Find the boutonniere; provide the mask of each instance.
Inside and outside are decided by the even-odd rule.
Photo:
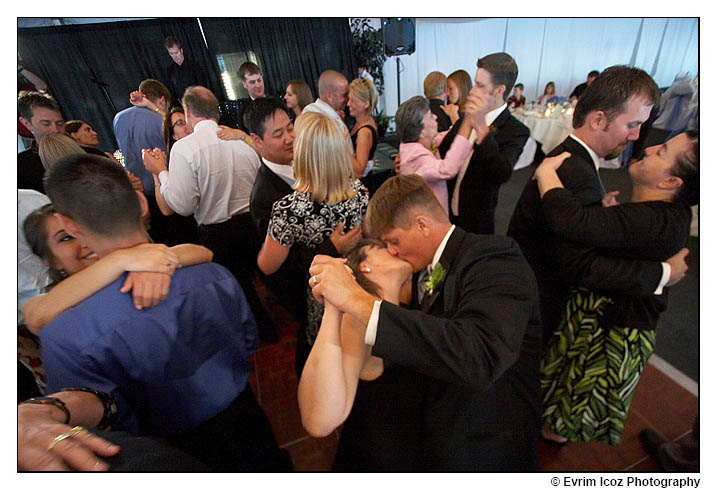
[[[493,122],[490,126],[489,124],[489,129],[490,133],[495,135],[496,134],[498,130],[497,129],[494,125]]]
[[[425,285],[426,289],[428,295],[433,295],[434,290],[439,287],[443,280],[446,274],[446,271],[441,264],[442,263],[437,263],[429,279],[425,281]]]

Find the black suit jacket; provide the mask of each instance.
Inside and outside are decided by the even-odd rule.
[[[438,131],[440,132],[448,130],[451,126],[451,120],[449,117],[441,108],[444,104],[443,100],[437,99],[429,99],[430,107],[430,111],[437,116],[437,121]]]
[[[239,106],[237,112],[237,127],[249,135],[248,129],[244,121],[244,114],[248,106],[252,102],[252,98],[239,99]]]
[[[571,286],[576,285],[639,296],[652,295],[661,278],[662,270],[660,263],[653,261],[622,259],[599,255],[595,249],[563,240],[550,230],[543,209],[537,182],[529,179],[518,201],[509,225],[508,235],[516,239],[527,260],[534,270],[539,287],[542,317],[544,325],[544,337],[546,341],[558,324]],[[583,206],[601,206],[601,199],[605,193],[593,162],[587,150],[570,136],[548,155],[557,155],[567,150],[572,155],[558,168],[558,174],[565,188],[575,195]]]
[[[540,329],[536,286],[534,276],[513,240],[506,237],[473,235],[455,228],[440,259],[447,274],[432,295],[427,294],[418,310],[410,310],[382,301],[373,354],[385,360],[385,372],[373,384],[372,390],[397,403],[383,404],[380,397],[375,407],[354,408],[342,433],[343,440],[355,411],[374,411],[363,438],[375,438],[370,454],[355,455],[368,470],[420,471],[532,471],[535,467],[536,448],[540,423],[540,392],[538,380]]]
[[[45,194],[43,181],[45,170],[34,141],[31,148],[17,154],[18,178],[18,189],[33,189],[41,193]]]
[[[554,188],[543,196],[543,211],[551,230],[564,239],[593,247],[588,254],[651,261],[662,261],[676,254],[685,244],[689,235],[692,215],[689,207],[683,203],[661,201],[631,202],[611,207],[583,207],[571,192],[561,188]],[[605,309],[605,317],[617,326],[645,329],[652,329],[656,327],[659,315],[667,306],[667,287],[661,295],[633,296],[605,290],[602,277],[579,282],[600,293],[610,296],[614,302]]]
[[[280,302],[295,318],[302,325],[306,325],[307,315],[307,280],[308,270],[315,254],[323,254],[335,257],[340,255],[330,240],[325,240],[315,249],[310,249],[304,246],[296,245],[291,248],[289,255],[277,272],[268,276],[262,275],[265,282]],[[271,170],[262,162],[257,172],[250,199],[250,210],[251,216],[259,235],[262,244],[265,240],[274,202],[292,193],[293,189],[280,177]]]
[[[511,115],[508,108],[502,111],[491,126],[492,130],[481,143],[474,145],[473,153],[460,187],[458,217],[450,213],[451,221],[465,230],[476,234],[494,234],[494,215],[498,200],[498,188],[508,180],[530,134],[529,129]],[[456,136],[462,120],[458,120],[446,136],[438,149],[443,159]],[[447,181],[450,204],[457,178]]]
[[[588,86],[586,82],[585,82],[576,86],[573,90],[569,97],[574,97],[579,98],[586,89]]]
[[[173,98],[173,105],[177,104],[181,105],[181,100],[187,87],[194,85],[199,85],[210,89],[207,74],[193,61],[185,57],[182,65],[178,65],[173,61],[166,70],[168,82],[168,86]]]

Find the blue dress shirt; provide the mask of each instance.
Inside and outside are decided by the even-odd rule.
[[[70,386],[89,387],[113,394],[117,400],[118,410],[112,429],[129,431],[134,434],[163,436],[189,431],[227,408],[246,387],[250,373],[248,358],[255,353],[259,343],[255,321],[241,288],[228,270],[214,263],[208,263],[177,270],[173,276],[169,293],[166,299],[152,309],[136,310],[130,294],[120,293],[126,274],[82,303],[60,315],[42,330],[40,336],[43,362],[46,371],[49,393]]]
[[[163,117],[159,114],[144,107],[133,106],[116,114],[113,120],[113,130],[119,147],[123,154],[126,169],[142,180],[144,188],[144,193],[154,196],[154,181],[151,173],[146,170],[142,161],[142,149],[149,149],[160,148],[166,153],[166,149],[162,134],[162,125]]]

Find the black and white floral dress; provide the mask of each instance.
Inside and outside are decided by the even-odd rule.
[[[369,198],[367,190],[359,180],[354,180],[353,185],[356,195],[349,199],[329,205],[326,201],[318,202],[313,201],[310,194],[296,191],[275,202],[273,206],[268,231],[269,236],[283,246],[290,249],[295,243],[314,249],[325,240],[329,239],[338,223],[343,222],[347,231],[362,223],[367,210]],[[307,285],[308,297],[307,342],[312,345],[317,334],[323,313],[323,306],[316,301],[311,293],[311,289]]]

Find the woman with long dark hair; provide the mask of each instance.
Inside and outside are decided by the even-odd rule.
[[[291,80],[287,85],[284,96],[285,103],[290,112],[290,118],[293,123],[299,115],[301,115],[305,106],[313,102],[313,97],[309,86],[302,80]]]

